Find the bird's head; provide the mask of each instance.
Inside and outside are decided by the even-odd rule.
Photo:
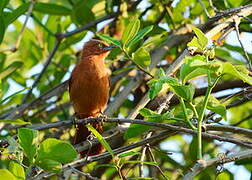
[[[108,55],[109,51],[111,51],[114,47],[115,49],[115,46],[111,46],[108,44],[102,41],[94,39],[93,39],[89,41],[85,43],[85,44],[82,51],[82,56],[86,57],[89,56],[95,55],[102,56],[106,57]]]

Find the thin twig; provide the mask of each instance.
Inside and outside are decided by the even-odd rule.
[[[246,50],[245,49],[245,48],[241,40],[240,36],[239,27],[238,28],[240,21],[241,20],[234,19],[235,27],[237,38],[243,50],[246,60],[250,70],[252,71],[252,66],[251,61]]]
[[[194,179],[195,176],[200,173],[200,172],[208,167],[214,166],[215,165],[224,164],[230,162],[236,161],[244,159],[248,159],[252,157],[252,150],[244,150],[246,151],[242,151],[231,154],[224,157],[219,157],[208,160],[207,161],[203,160],[197,162],[194,166],[183,178],[183,180],[190,180]]]
[[[43,67],[43,68],[37,77],[34,81],[31,87],[28,92],[25,96],[22,101],[22,104],[26,103],[31,94],[33,90],[36,86],[42,77],[42,76],[45,72],[48,66],[52,60],[54,55],[55,55],[56,52],[60,45],[61,39],[57,39],[53,49],[49,55]]]
[[[92,176],[88,173],[83,173],[85,172],[80,171],[77,169],[73,167],[69,166],[72,170],[82,176],[91,180],[100,180],[97,178]]]

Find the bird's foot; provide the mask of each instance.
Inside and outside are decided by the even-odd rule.
[[[102,112],[101,111],[98,117],[99,118],[101,118],[101,123],[103,126],[104,120],[105,122],[108,117],[109,116],[107,116]]]
[[[71,119],[72,121],[72,125],[73,123],[74,128],[77,128],[76,118],[78,118],[76,114],[74,114]]]

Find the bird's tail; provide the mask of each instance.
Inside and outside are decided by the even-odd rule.
[[[74,144],[77,144],[82,142],[86,140],[91,133],[88,129],[84,124],[77,124],[76,133],[74,139]],[[81,157],[85,157],[86,155],[90,156],[100,154],[102,152],[103,148],[104,147],[100,144],[97,144],[99,145],[93,147],[90,149],[80,152]],[[103,128],[101,124],[101,123],[97,122],[99,123],[91,123],[92,126],[100,133],[104,132],[103,131]],[[80,117],[83,118],[88,118],[86,117]]]

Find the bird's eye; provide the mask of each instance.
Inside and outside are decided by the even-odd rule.
[[[98,44],[99,49],[100,48],[103,48],[103,44]]]

